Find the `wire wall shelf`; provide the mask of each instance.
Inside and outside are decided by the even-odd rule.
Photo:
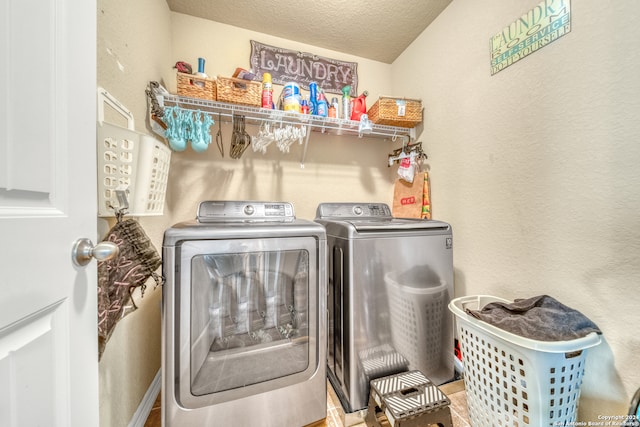
[[[260,126],[264,121],[278,124],[307,127],[306,139],[301,160],[301,166],[304,167],[304,163],[310,131],[341,136],[351,136],[382,139],[406,143],[415,139],[415,128],[409,128],[372,124],[369,130],[360,131],[360,122],[350,120],[303,114],[287,111],[266,109],[244,105],[228,103],[174,95],[163,96],[160,102],[166,107],[175,106],[186,109],[199,110],[204,113],[211,113],[215,119],[219,119],[225,122],[232,122],[234,116],[243,116],[246,124]]]

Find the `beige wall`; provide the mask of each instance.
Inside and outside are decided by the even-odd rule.
[[[589,355],[580,418],[597,421],[597,415],[625,414],[632,394],[640,385],[640,339],[636,330],[640,323],[638,285],[640,274],[640,143],[640,82],[638,78],[640,55],[636,43],[640,35],[635,17],[640,16],[640,2],[572,1],[572,32],[491,77],[489,69],[489,38],[539,3],[539,0],[514,1],[494,0],[471,1],[455,0],[392,66],[393,91],[411,91],[425,103],[425,127],[421,138],[430,157],[434,217],[451,222],[454,232],[455,287],[457,295],[487,294],[510,298],[549,294],[588,315],[604,332],[604,345]]]
[[[196,65],[198,55],[207,58],[207,74],[230,76],[236,67],[249,67],[250,40],[359,63],[360,91],[368,89],[374,101],[380,94],[421,98],[425,107],[424,131],[420,137],[430,158],[434,217],[453,224],[457,295],[490,294],[511,298],[547,293],[584,312],[604,330],[605,344],[591,353],[581,407],[583,419],[624,412],[632,392],[640,383],[637,367],[640,344],[634,329],[640,323],[634,279],[639,276],[638,248],[640,193],[636,190],[640,176],[638,81],[636,73],[640,60],[632,42],[639,36],[630,17],[639,15],[640,6],[633,2],[603,3],[592,0],[573,1],[573,32],[494,76],[489,75],[488,38],[537,4],[537,0],[516,1],[484,0],[477,2],[455,0],[392,66],[169,12],[164,0],[98,0],[98,82],[135,113],[136,129],[148,132],[144,90],[149,80],[162,80],[169,89],[175,90],[173,63],[181,59]],[[222,159],[214,146],[200,155],[189,150],[173,154],[164,216],[139,220],[160,251],[163,230],[176,222],[193,218],[198,201],[206,199],[279,199],[293,202],[299,217],[313,219],[316,205],[323,201],[390,201],[395,169],[386,167],[386,154],[398,145],[386,141],[313,134],[304,168],[300,169],[301,146],[285,156],[272,149],[266,156],[247,150],[241,160]],[[160,290],[149,289],[139,304],[141,309],[120,322],[100,364],[101,422],[103,426],[126,426],[160,366]],[[231,129],[227,122],[222,126],[227,151]]]
[[[161,0],[139,0],[132,2],[125,0],[98,0],[97,19],[98,24],[97,67],[97,84],[105,88],[134,114],[137,132],[148,132],[145,117],[147,109],[144,89],[150,80],[159,80],[171,61],[170,16],[167,4]],[[106,348],[99,366],[100,396],[100,425],[106,427],[127,426],[154,377],[160,368],[160,314],[161,288],[154,289],[153,281],[149,281],[144,298],[140,301],[139,292],[135,293],[139,309],[119,322]],[[163,230],[170,226],[172,219],[167,217],[148,217],[138,219],[156,247],[160,252]],[[99,234],[104,235],[112,223],[101,219],[99,223]],[[106,112],[105,118],[115,120],[116,116]]]

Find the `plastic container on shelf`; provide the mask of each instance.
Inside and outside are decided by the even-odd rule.
[[[270,73],[264,73],[262,83],[262,108],[273,109],[273,96],[272,77]]]
[[[449,308],[455,316],[463,360],[466,394],[471,424],[475,427],[533,427],[563,425],[573,425],[576,420],[578,403],[588,348],[598,345],[602,338],[593,332],[582,338],[566,341],[541,341],[525,338],[508,332],[480,320],[466,313],[466,309],[479,310],[487,304],[496,301],[507,302],[511,301],[491,296],[482,295],[456,298],[449,303]]]

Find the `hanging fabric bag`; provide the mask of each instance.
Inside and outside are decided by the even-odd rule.
[[[157,285],[162,284],[162,279],[156,272],[162,262],[160,256],[139,223],[134,218],[123,220],[119,214],[117,221],[104,240],[114,243],[119,247],[119,255],[112,260],[98,262],[98,333],[99,357],[100,359],[118,321],[138,308],[132,298],[132,292],[140,286],[142,296],[146,287],[146,282],[149,277],[153,277]]]

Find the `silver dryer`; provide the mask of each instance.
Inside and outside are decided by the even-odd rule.
[[[206,201],[198,206],[197,220],[176,224],[165,232],[163,246],[163,270],[166,280],[163,291],[162,407],[163,427],[201,426],[274,427],[307,425],[326,417],[326,239],[324,227],[316,223],[295,218],[292,204],[236,201]]]

